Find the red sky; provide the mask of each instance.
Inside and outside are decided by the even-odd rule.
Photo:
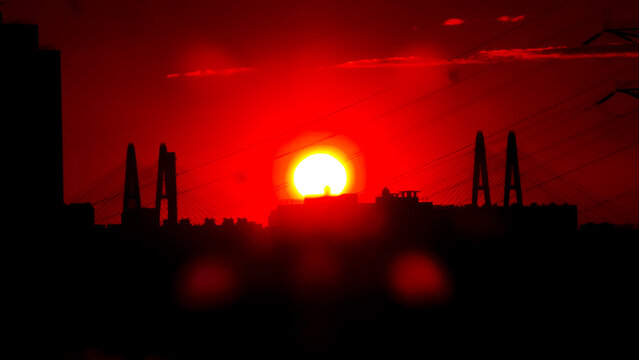
[[[65,201],[94,201],[99,222],[118,222],[121,200],[98,202],[122,191],[126,145],[135,142],[142,183],[153,182],[158,146],[163,141],[178,157],[178,171],[190,170],[178,177],[180,215],[201,223],[203,217],[245,217],[265,224],[269,211],[282,201],[295,195],[287,172],[301,155],[323,145],[348,158],[353,177],[351,191],[359,192],[361,201],[372,201],[382,188],[420,190],[423,199],[440,203],[469,203],[471,182],[465,181],[472,166],[472,153],[457,152],[431,165],[432,161],[472,143],[478,129],[489,135],[505,128],[517,131],[525,203],[570,202],[581,206],[581,221],[639,222],[639,145],[638,101],[621,93],[599,107],[589,107],[613,90],[618,82],[639,80],[639,59],[630,57],[581,56],[599,51],[580,48],[580,44],[602,29],[603,25],[639,21],[639,4],[635,1],[370,1],[156,1],[22,0],[3,6],[5,20],[40,24],[42,46],[62,49]],[[555,54],[542,58],[446,64],[446,60],[472,58],[482,51],[560,47],[571,48],[572,59]],[[502,200],[506,137],[505,131],[487,139],[493,201]],[[338,67],[350,61],[413,57],[439,66]],[[601,48],[624,40],[606,34],[589,46]],[[153,203],[153,185],[143,191],[143,203]],[[448,19],[460,19],[457,25],[444,25]],[[316,147],[295,151],[315,141]]]

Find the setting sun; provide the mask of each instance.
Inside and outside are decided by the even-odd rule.
[[[347,175],[346,170],[339,160],[329,154],[321,153],[317,153],[307,157],[298,164],[293,175],[293,180],[296,188],[300,194],[304,196],[313,195],[320,195],[328,193],[331,195],[338,195],[344,190],[347,180]]]

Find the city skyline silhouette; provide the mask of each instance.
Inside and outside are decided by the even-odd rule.
[[[13,329],[24,342],[23,357],[179,359],[260,354],[307,356],[388,351],[418,355],[515,354],[548,353],[626,355],[636,352],[630,324],[638,320],[636,286],[639,230],[638,179],[639,37],[637,3],[511,2],[424,4],[416,2],[334,3],[185,2],[168,13],[169,3],[98,4],[82,0],[51,2],[29,0],[23,4],[0,4],[0,58],[8,199],[9,305],[21,318]],[[27,10],[42,22],[13,20]],[[45,46],[54,38],[61,46]]]
[[[576,203],[582,210],[580,222],[638,223],[639,216],[637,184],[639,172],[627,166],[622,174],[615,170],[637,157],[637,147],[623,148],[634,143],[636,98],[620,92],[602,104],[594,104],[619,88],[636,88],[636,58],[622,56],[634,53],[632,43],[608,30],[632,26],[633,2],[620,1],[616,4],[515,2],[505,7],[495,2],[476,8],[451,4],[438,8],[407,1],[393,4],[379,0],[376,6],[328,3],[313,9],[310,4],[227,4],[224,11],[214,11],[215,4],[186,3],[173,9],[166,4],[147,5],[122,3],[98,4],[88,1],[38,3],[31,0],[4,4],[6,20],[40,23],[42,45],[62,49],[62,79],[65,202],[93,202],[99,222],[118,223],[121,199],[106,203],[102,200],[120,194],[127,143],[136,143],[142,185],[155,181],[157,145],[164,142],[177,153],[184,209],[181,213],[196,223],[203,223],[205,217],[247,217],[265,225],[270,210],[288,198],[301,199],[287,175],[300,156],[326,148],[336,149],[353,169],[350,192],[357,192],[363,201],[372,202],[383,187],[420,190],[423,200],[444,204],[470,204],[472,153],[472,138],[479,129],[486,134],[491,177],[503,182],[503,160],[507,131],[517,131],[526,203]],[[621,149],[607,158],[563,175],[589,161]],[[210,21],[204,14],[227,15],[227,21]],[[609,58],[568,58],[606,53]],[[452,26],[443,24],[451,17],[465,22]],[[271,8],[277,15],[262,16],[260,10]],[[510,49],[530,49],[517,58]],[[476,62],[481,51],[493,51],[480,62]],[[351,30],[351,21],[362,29],[361,33]],[[442,63],[436,66],[418,65],[426,61]],[[543,54],[533,49],[555,48]],[[375,67],[358,68],[365,61]],[[324,33],[331,42],[319,40]],[[358,11],[367,16],[352,18]],[[281,28],[268,21],[273,17]]]

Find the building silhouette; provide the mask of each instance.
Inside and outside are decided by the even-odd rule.
[[[2,91],[0,98],[0,111],[3,127],[3,142],[4,166],[8,172],[4,179],[7,183],[8,206],[15,209],[14,213],[21,218],[29,217],[29,213],[37,206],[38,211],[37,218],[43,221],[53,218],[62,211],[64,199],[63,192],[62,125],[60,51],[40,48],[37,25],[13,24],[4,23],[0,14],[0,87]]]
[[[306,232],[321,231],[337,227],[336,231],[345,231],[354,227],[364,232],[374,224],[382,224],[375,230],[391,234],[401,232],[421,236],[426,229],[429,233],[442,234],[443,238],[455,237],[460,238],[500,238],[517,235],[545,234],[555,236],[564,236],[578,230],[578,213],[576,205],[536,205],[524,206],[523,202],[515,133],[510,131],[508,138],[503,206],[494,206],[491,201],[483,133],[478,131],[476,138],[474,170],[471,204],[464,206],[435,205],[431,202],[419,202],[418,191],[411,190],[394,193],[385,187],[374,203],[358,203],[356,194],[345,194],[338,196],[306,197],[302,204],[281,204],[269,215],[269,225],[280,230],[302,230]],[[480,190],[484,196],[484,203],[480,208],[478,201]],[[514,190],[516,203],[510,204],[510,195]]]

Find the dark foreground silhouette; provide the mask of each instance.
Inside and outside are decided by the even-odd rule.
[[[637,231],[610,225],[568,226],[541,220],[570,218],[574,207],[517,208],[438,207],[423,203],[378,199],[378,204],[359,204],[347,197],[314,199],[302,205],[281,206],[271,214],[271,226],[265,228],[242,220],[193,226],[184,221],[176,226],[147,228],[128,226],[76,226],[61,229],[63,236],[49,245],[48,262],[41,275],[51,287],[38,294],[35,305],[47,320],[45,337],[53,341],[55,352],[74,358],[91,358],[92,354],[110,354],[124,357],[155,356],[162,358],[212,357],[220,354],[266,352],[305,354],[341,350],[372,352],[379,350],[415,350],[422,354],[469,352],[484,350],[526,353],[537,351],[580,351],[593,348],[619,350],[635,341],[625,325],[636,321]]]

